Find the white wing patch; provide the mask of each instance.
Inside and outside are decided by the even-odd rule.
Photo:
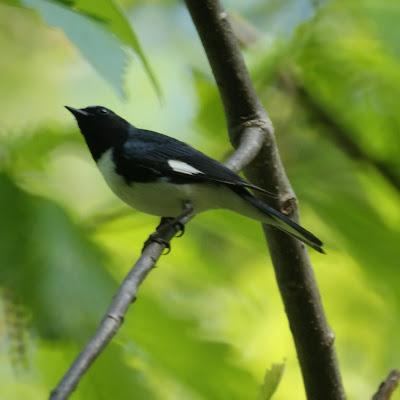
[[[203,172],[199,170],[184,162],[176,160],[168,160],[167,162],[172,169],[173,171],[189,175],[205,174]]]

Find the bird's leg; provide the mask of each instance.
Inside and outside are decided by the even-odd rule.
[[[183,212],[179,215],[176,217],[165,217],[161,218],[161,221],[159,225],[156,230],[160,235],[173,226],[178,226],[179,230],[179,231],[183,232],[179,235],[179,237],[183,235],[185,228],[184,230],[184,225],[181,221],[184,217],[188,216],[193,210],[193,207],[191,203],[187,201],[186,200],[183,204]]]
[[[168,228],[171,227],[170,222],[178,229],[179,229],[180,234],[175,237],[181,237],[184,233],[185,229],[185,225],[179,221],[178,220],[177,222],[175,217],[162,217],[160,222],[156,229],[156,231],[160,232],[164,231],[165,224]]]
[[[181,237],[185,230],[185,226],[178,220],[174,217],[162,217],[161,220],[154,233],[151,234],[144,244],[142,251],[150,244],[153,242],[156,242],[162,245],[164,245],[167,250],[165,254],[169,253],[171,247],[169,242],[166,240],[161,238],[160,235],[164,232],[169,228],[173,226],[178,227],[180,234],[176,237]]]
[[[148,239],[145,241],[142,250],[142,254],[146,247],[152,243],[156,242],[164,246],[167,250],[168,251],[164,254],[168,254],[169,253],[171,248],[170,243],[166,240],[160,237],[160,235],[157,227],[156,231],[150,235]],[[161,222],[159,226],[163,223]]]
[[[176,217],[162,217],[160,223],[157,228],[155,232],[151,234],[144,244],[142,251],[143,252],[146,247],[153,242],[156,242],[163,245],[167,248],[167,255],[170,251],[171,246],[169,242],[162,238],[160,236],[170,228],[177,225],[181,234],[177,236],[180,237],[184,234],[185,226],[180,220],[187,216],[193,211],[193,207],[191,203],[186,200],[183,204],[183,212]]]

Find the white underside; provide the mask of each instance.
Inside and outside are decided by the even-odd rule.
[[[190,201],[194,208],[193,214],[197,214],[210,209],[225,208],[256,220],[269,223],[272,221],[268,217],[251,204],[223,185],[208,184],[204,183],[200,184],[173,184],[165,180],[160,180],[153,183],[135,183],[127,185],[122,176],[118,175],[115,171],[110,149],[103,154],[98,161],[97,164],[105,180],[114,193],[122,200],[133,208],[148,214],[164,217],[172,217],[177,216],[182,213],[184,201]]]

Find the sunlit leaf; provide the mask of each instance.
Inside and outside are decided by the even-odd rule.
[[[44,126],[44,125],[31,132],[19,132],[12,135],[0,135],[0,169],[4,168],[10,171],[16,172],[27,171],[46,168],[48,165],[49,158],[54,150],[66,144],[77,143],[79,139],[78,135],[73,135],[59,127]]]
[[[74,7],[79,10],[96,17],[105,22],[108,29],[112,32],[126,45],[133,49],[140,58],[153,85],[158,95],[161,96],[161,89],[146,57],[135,32],[132,26],[124,12],[114,0],[74,0]]]
[[[84,399],[98,399],[99,388],[104,398],[113,398],[117,395],[119,400],[129,400],[133,398],[139,400],[151,400],[155,398],[149,388],[153,386],[151,376],[146,376],[137,368],[128,365],[125,353],[124,348],[112,342],[95,362],[93,366],[84,377],[82,383],[78,388],[79,398]],[[112,371],[112,377],[110,377],[110,371]]]
[[[227,344],[204,340],[196,335],[196,324],[191,320],[175,317],[167,312],[151,299],[142,296],[136,305],[135,312],[130,314],[129,318],[126,322],[132,338],[141,348],[151,354],[156,368],[163,368],[171,379],[177,381],[187,389],[205,399],[232,399],[255,398],[257,387],[255,380],[246,369],[240,368],[232,347]]]
[[[21,4],[29,8],[37,10],[49,25],[59,27],[66,35],[77,47],[99,73],[117,92],[122,97],[124,97],[124,82],[123,78],[125,69],[129,59],[128,53],[122,48],[121,43],[113,34],[109,32],[104,24],[78,12],[58,3],[45,0],[21,0]]]
[[[280,364],[273,364],[270,369],[267,369],[264,379],[264,382],[260,389],[258,400],[270,400],[273,396],[276,391],[284,373],[285,365],[284,363]]]
[[[400,174],[400,167],[392,162],[398,152],[394,149],[400,148],[400,139],[396,132],[400,119],[398,112],[398,99],[400,95],[400,85],[399,60],[388,51],[386,43],[377,40],[374,29],[365,20],[349,13],[349,2],[337,2],[334,6],[327,8],[319,13],[312,24],[307,25],[298,30],[297,42],[303,44],[296,47],[295,57],[300,75],[299,82],[323,108],[326,112],[361,148],[367,155],[371,154],[379,160],[386,160]],[[390,6],[386,11],[388,17],[392,12]],[[331,23],[334,20],[340,22],[340,24]],[[359,6],[353,3],[352,9]]]

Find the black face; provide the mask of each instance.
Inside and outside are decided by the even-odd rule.
[[[66,107],[75,117],[78,123],[80,129],[93,156],[96,161],[108,149],[124,141],[127,135],[129,128],[129,123],[117,115],[113,111],[101,106],[92,106],[81,109],[77,109],[66,106]]]

